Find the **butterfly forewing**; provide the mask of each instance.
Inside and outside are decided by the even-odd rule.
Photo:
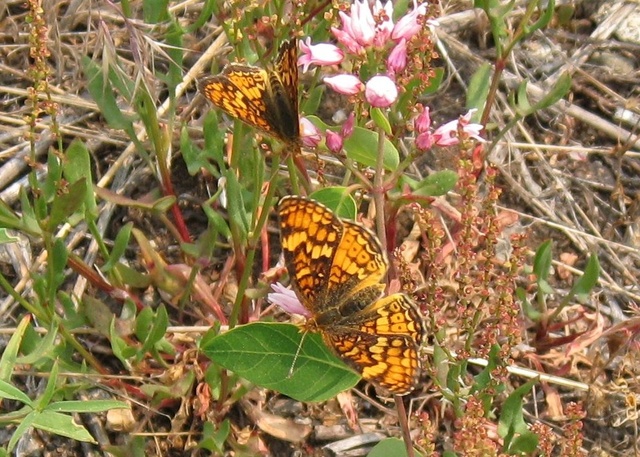
[[[278,138],[286,143],[297,143],[299,139],[299,122],[297,92],[298,77],[297,58],[297,40],[294,39],[283,43],[280,49],[277,61],[272,67],[263,68],[237,63],[228,64],[220,74],[203,80],[199,85],[200,92],[215,105],[229,115]]]

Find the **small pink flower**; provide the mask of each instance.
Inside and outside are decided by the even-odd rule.
[[[392,18],[393,12],[393,5],[391,1],[387,1],[383,7],[380,0],[376,0],[376,2],[373,11],[375,17],[383,18],[382,22],[376,25],[376,32],[373,44],[379,48],[383,48],[390,38],[394,26]]]
[[[353,133],[355,124],[355,116],[354,112],[351,112],[349,116],[342,126],[341,133],[342,137],[346,139],[346,138],[350,137]]]
[[[481,142],[485,141],[480,135],[483,129],[483,125],[470,123],[471,117],[476,110],[472,109],[457,120],[451,121],[441,126],[434,131],[433,138],[435,143],[440,146],[447,146],[454,145],[459,143],[458,133],[459,127],[467,136],[475,139]]]
[[[414,120],[414,126],[415,130],[418,134],[415,141],[416,147],[421,150],[428,150],[432,147],[433,143],[433,136],[430,130],[431,123],[429,107],[426,107]]]
[[[342,44],[351,54],[359,55],[364,53],[364,48],[355,40],[351,34],[343,30],[333,27],[332,26],[331,31],[340,44]]]
[[[270,285],[274,293],[267,294],[267,298],[270,302],[279,306],[286,312],[290,314],[298,314],[307,317],[311,317],[311,313],[301,303],[293,290],[285,287],[279,283]]]
[[[301,138],[302,144],[306,147],[312,148],[318,146],[321,140],[321,133],[314,124],[305,117],[300,118]]]
[[[326,130],[326,144],[328,149],[332,152],[337,154],[342,151],[343,145],[343,137],[339,134],[330,130]]]
[[[431,124],[430,113],[430,108],[426,106],[414,120],[414,127],[417,132],[420,133],[428,132],[430,128]]]
[[[402,38],[398,44],[394,47],[388,57],[387,63],[388,67],[393,74],[399,73],[403,71],[406,67],[407,63],[407,43],[406,39]]]
[[[333,44],[326,43],[322,43],[315,45],[311,45],[311,38],[307,37],[306,42],[300,42],[300,48],[303,54],[298,59],[298,65],[303,65],[303,72],[306,72],[311,64],[322,66],[325,65],[336,65],[342,62],[344,56],[344,52]]]
[[[362,91],[364,86],[363,84],[356,76],[348,74],[343,74],[330,77],[326,77],[322,80],[336,92],[346,95],[354,95]]]
[[[371,45],[375,36],[376,30],[375,31],[376,26],[375,21],[367,0],[355,0],[351,7],[351,20],[350,22],[351,30],[356,41],[361,45],[365,47]]]
[[[430,131],[426,131],[417,135],[415,142],[417,149],[425,151],[431,149],[434,142],[432,133]]]
[[[420,31],[423,26],[422,21],[420,18],[425,16],[426,14],[427,5],[423,3],[418,6],[414,0],[414,9],[409,13],[402,17],[396,24],[391,35],[393,40],[397,41],[403,38],[409,40]]]
[[[388,76],[379,75],[371,78],[366,84],[365,93],[365,97],[371,106],[375,107],[384,108],[389,106],[394,103],[398,96],[398,91],[396,85]]]

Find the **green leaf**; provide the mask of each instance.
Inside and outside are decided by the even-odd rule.
[[[50,372],[47,380],[47,384],[44,391],[40,397],[35,400],[34,404],[35,410],[41,411],[45,409],[48,405],[56,392],[58,379],[59,367],[58,361],[56,360],[53,365]]]
[[[114,354],[125,366],[129,366],[128,360],[136,354],[135,348],[129,346],[125,340],[118,335],[116,331],[115,318],[111,320],[110,330],[110,335],[109,339]]]
[[[32,411],[24,417],[20,422],[14,432],[7,446],[7,449],[10,453],[14,448],[19,440],[31,427],[33,423],[36,419],[38,415],[37,411]]]
[[[516,98],[515,100],[511,99],[516,108],[517,114],[522,117],[524,117],[534,112],[534,110],[530,102],[528,97],[527,90],[528,80],[525,79],[519,84],[515,94]]]
[[[486,63],[478,68],[472,77],[467,92],[467,96],[466,109],[476,109],[481,113],[483,112],[490,86],[491,77],[493,73],[493,68],[490,64]]]
[[[533,271],[538,280],[545,280],[548,278],[551,266],[552,260],[552,241],[548,240],[541,244],[537,250],[534,258],[534,262]]]
[[[31,399],[19,389],[10,384],[4,380],[0,380],[0,398],[4,398],[21,402],[32,407],[33,407],[33,403]]]
[[[45,410],[63,413],[65,412],[70,413],[74,412],[85,413],[93,413],[106,411],[116,409],[130,409],[130,406],[125,402],[113,400],[82,400],[80,401],[67,401],[53,402],[46,407]]]
[[[324,345],[319,335],[310,333],[306,335],[301,346],[301,334],[295,325],[274,323],[254,323],[241,326],[203,342],[201,346],[203,351],[211,360],[255,384],[278,392],[300,401],[311,402],[325,401],[354,386],[361,377],[351,370]],[[294,365],[294,356],[300,347],[300,352]]]
[[[398,457],[404,457],[408,455],[404,441],[398,438],[385,438],[373,447],[371,451],[367,455],[367,457],[387,457],[391,456]],[[422,454],[414,450],[416,457],[422,457]]]
[[[351,136],[344,141],[344,147],[347,157],[367,167],[375,167],[377,159],[378,143],[378,133],[361,127],[356,126]],[[398,151],[391,141],[385,137],[383,153],[383,165],[385,169],[394,171],[398,166],[400,160]]]
[[[125,115],[118,106],[114,92],[105,80],[101,69],[89,58],[83,55],[82,62],[88,85],[88,89],[92,97],[97,104],[101,113],[112,128],[119,129],[135,133],[132,124],[132,117]]]
[[[457,173],[451,170],[444,170],[433,173],[419,182],[411,181],[407,181],[413,190],[415,195],[426,196],[439,196],[444,195],[455,187],[458,179]]]
[[[545,96],[532,107],[535,111],[547,108],[562,99],[568,93],[571,88],[572,82],[570,72],[564,71],[551,89],[545,91]]]
[[[340,217],[348,219],[355,219],[357,212],[357,208],[355,200],[346,192],[347,187],[337,186],[327,187],[316,191],[310,194],[309,197],[325,205]]]
[[[387,135],[391,135],[392,131],[390,123],[386,115],[381,109],[376,107],[371,109],[370,112],[371,117],[377,127],[381,128]]]
[[[519,287],[516,290],[516,296],[521,303],[524,314],[530,319],[535,322],[539,322],[543,315],[543,314],[536,309],[528,299],[526,292],[523,288]]]
[[[3,351],[0,361],[0,379],[4,382],[9,382],[16,362],[17,356],[21,343],[31,319],[28,315],[22,318],[18,326]]]
[[[141,341],[143,341],[143,346],[139,352],[142,353],[149,351],[164,337],[168,324],[168,316],[164,304],[161,304],[157,309],[154,316],[153,312],[150,308],[146,308],[140,313],[140,317],[146,309],[152,311],[146,316],[151,317],[151,320],[147,319],[140,319],[136,320],[136,334]]]
[[[576,295],[579,297],[584,297],[589,295],[597,283],[599,277],[600,267],[598,257],[594,254],[589,257],[584,273],[575,283],[570,291],[570,295]]]
[[[110,253],[107,262],[102,266],[101,270],[106,273],[113,269],[120,259],[125,253],[126,249],[128,246],[133,226],[133,222],[129,222],[122,227],[119,231],[114,242],[113,248]]]
[[[549,0],[548,4],[547,4],[543,14],[540,15],[538,19],[534,24],[530,25],[525,25],[524,29],[526,33],[526,36],[530,36],[534,32],[547,26],[551,21],[554,15],[555,9],[555,0]]]
[[[17,229],[22,227],[22,221],[4,201],[0,201],[0,226],[4,229]],[[11,237],[3,229],[3,242],[11,241]]]
[[[66,156],[67,160],[63,168],[63,172],[66,178],[70,183],[74,183],[82,179],[86,180],[88,184],[85,189],[85,194],[83,195],[85,208],[85,214],[96,217],[97,213],[97,209],[96,202],[93,191],[93,184],[92,177],[91,160],[89,152],[85,144],[78,140],[74,140],[68,147],[66,151]]]
[[[48,283],[47,285],[50,290],[57,290],[65,280],[65,269],[68,258],[68,253],[67,248],[63,240],[58,237],[54,242],[52,251],[49,257],[50,263],[47,269],[48,271]]]
[[[300,111],[304,113],[317,113],[319,109],[326,86],[322,85],[318,85],[310,91],[307,98],[302,106]]]
[[[500,416],[498,427],[498,433],[504,440],[504,449],[510,453],[521,452],[530,453],[534,451],[537,445],[537,436],[530,432],[524,419],[523,410],[523,398],[539,380],[533,379],[514,390],[504,402]],[[515,449],[516,442],[520,446],[525,446],[529,445],[535,441],[534,447],[530,449]],[[521,439],[521,437],[526,437],[526,439]]]
[[[65,193],[54,198],[51,208],[49,219],[47,223],[48,230],[53,232],[59,224],[66,222],[81,206],[84,202],[88,191],[86,178],[82,178],[70,185]]]
[[[250,226],[243,199],[241,186],[235,172],[229,170],[226,174],[227,206],[229,222],[233,232],[237,232],[240,237],[234,240],[237,243],[243,243],[247,238]]]
[[[59,323],[55,322],[51,322],[47,332],[42,339],[33,329],[25,334],[25,343],[22,348],[22,352],[25,353],[25,346],[36,344],[30,351],[28,354],[17,358],[18,363],[26,365],[33,365],[41,362],[50,355],[55,346],[55,342],[58,334]],[[0,366],[3,366],[3,361],[0,361]]]
[[[38,414],[32,424],[36,428],[75,440],[97,444],[97,443],[85,428],[75,423],[72,416],[67,415],[51,411],[43,411],[42,413]]]
[[[203,428],[202,438],[198,445],[199,448],[205,449],[217,455],[223,453],[225,443],[230,431],[230,421],[226,419],[221,423],[219,424],[217,430],[215,425],[210,422],[205,422]]]

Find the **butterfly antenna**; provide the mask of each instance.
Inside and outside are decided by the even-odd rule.
[[[308,332],[306,329],[303,334],[295,354],[289,371],[286,379],[290,379],[292,377],[295,365],[301,350],[303,343]]]

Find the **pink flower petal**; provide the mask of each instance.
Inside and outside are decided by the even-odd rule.
[[[360,80],[356,76],[348,74],[343,74],[330,77],[326,77],[322,80],[336,92],[347,95],[354,95],[362,91],[364,86]]]
[[[311,313],[301,303],[293,290],[285,287],[279,283],[271,284],[271,288],[275,292],[267,294],[267,298],[270,302],[279,306],[286,312],[290,314],[298,314],[307,317],[311,317]]]
[[[371,106],[383,108],[389,106],[394,103],[398,96],[398,90],[393,80],[392,80],[387,76],[379,75],[371,78],[366,84],[365,93],[365,97]]]

